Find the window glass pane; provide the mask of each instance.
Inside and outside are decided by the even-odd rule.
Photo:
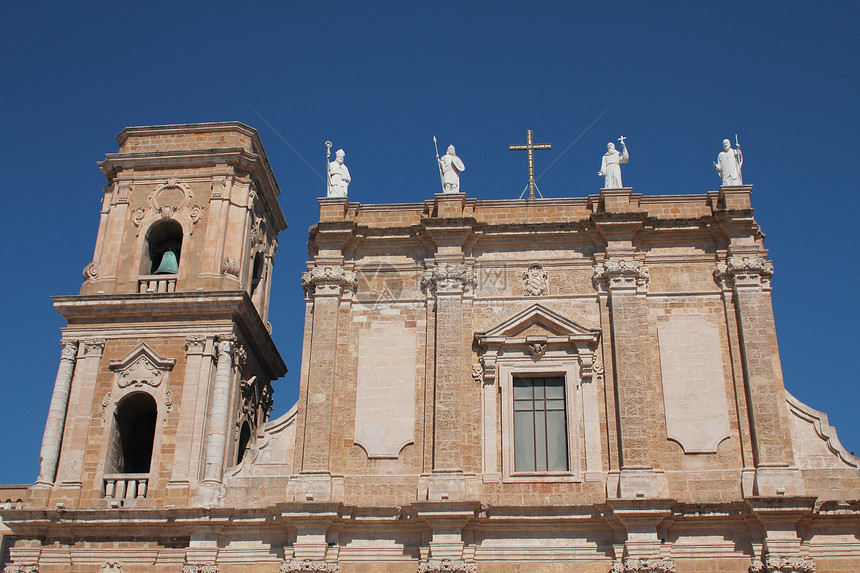
[[[564,382],[562,378],[554,377],[556,378],[549,378],[545,379],[546,397],[549,398],[564,398]]]
[[[514,378],[514,399],[532,399],[532,385],[529,379],[518,378]]]
[[[515,412],[514,417],[515,447],[515,471],[535,471],[534,458],[534,420],[532,412]]]
[[[569,469],[567,455],[567,436],[564,410],[546,412],[547,454],[547,469],[550,471],[566,471]]]
[[[547,458],[546,454],[547,446],[547,442],[545,412],[541,411],[535,411],[534,415],[535,423],[535,442],[536,456],[535,467],[537,471],[547,471]]]
[[[547,410],[564,410],[564,400],[563,399],[559,400],[546,400],[545,405]]]
[[[533,379],[534,389],[534,395],[536,399],[542,399],[544,396],[544,390],[543,379],[537,378],[539,379]]]

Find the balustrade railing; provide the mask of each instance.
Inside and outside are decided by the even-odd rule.
[[[175,291],[177,275],[160,274],[158,275],[141,275],[138,280],[139,288],[139,293],[171,293]]]
[[[119,500],[125,500],[145,498],[147,493],[149,473],[142,474],[105,474],[104,479],[104,486],[105,498]]]

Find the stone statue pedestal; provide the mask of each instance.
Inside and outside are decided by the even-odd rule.
[[[321,197],[317,199],[320,206],[320,222],[340,221],[344,220],[349,209],[350,204],[347,197]]]
[[[463,217],[466,203],[466,197],[465,193],[459,192],[457,193],[435,193],[434,198],[432,212],[432,217],[441,218],[450,218]]]
[[[718,208],[722,210],[727,210],[752,209],[750,197],[752,189],[752,185],[744,185],[742,186],[721,186],[719,190],[718,199]]]

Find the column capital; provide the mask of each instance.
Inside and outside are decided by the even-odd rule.
[[[477,275],[473,268],[466,265],[437,264],[422,272],[421,289],[429,296],[445,294],[471,293],[477,285]]]
[[[303,273],[301,278],[302,286],[309,299],[318,296],[339,296],[344,292],[352,294],[358,285],[357,273],[347,270],[343,267],[328,267],[314,267]]]
[[[733,288],[740,288],[757,287],[764,291],[771,291],[771,278],[774,273],[773,263],[764,257],[756,256],[749,257],[731,256],[724,262],[717,262],[713,273],[714,279],[723,290],[729,290]]]
[[[599,291],[645,293],[650,279],[648,268],[641,261],[620,259],[616,260],[607,259],[594,264],[592,279],[595,289]]]
[[[84,340],[84,356],[100,356],[103,352],[106,341],[105,338],[90,338]]]
[[[76,339],[63,337],[60,342],[62,348],[61,353],[61,360],[75,360],[77,356],[79,345],[79,341]]]
[[[207,337],[203,335],[190,335],[186,337],[186,343],[185,347],[187,355],[198,354],[203,354]]]

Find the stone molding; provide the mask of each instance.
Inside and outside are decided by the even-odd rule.
[[[600,292],[613,291],[634,291],[638,293],[645,293],[650,279],[648,268],[642,263],[636,260],[628,261],[624,259],[616,260],[606,260],[596,263],[593,268],[592,282],[596,290]]]
[[[759,287],[763,290],[771,290],[771,278],[774,273],[773,262],[761,257],[728,257],[727,262],[717,262],[713,273],[714,279],[722,289],[729,290],[733,287]]]
[[[625,559],[621,562],[614,563],[610,571],[612,573],[671,573],[675,572],[675,564],[673,560],[664,558],[641,559],[636,558],[632,559]]]
[[[283,563],[280,568],[280,573],[339,573],[339,565],[335,563],[320,561],[316,561],[308,559],[292,559]]]
[[[438,560],[434,559],[430,559],[420,563],[418,569],[418,573],[477,573],[477,567],[476,563],[467,562],[462,560],[452,560],[444,559]]]
[[[8,565],[4,567],[3,573],[39,573],[39,564],[32,564],[22,565],[14,564],[12,565]]]
[[[197,565],[183,565],[182,573],[218,573],[219,569],[218,565],[214,564],[199,564]]]
[[[767,556],[764,561],[757,559],[753,559],[749,569],[749,573],[815,573],[815,564],[813,559],[800,557],[789,557]]]
[[[438,264],[422,272],[421,289],[429,296],[435,294],[463,292],[468,293],[473,291],[477,285],[477,275],[473,268],[465,265],[459,265],[453,266],[449,264],[442,265]]]
[[[320,296],[337,296],[344,292],[353,293],[358,285],[357,273],[353,271],[348,271],[342,267],[315,267],[303,273],[302,272],[301,283],[307,297]]]
[[[523,272],[522,277],[524,288],[524,294],[527,296],[540,296],[548,294],[548,275],[546,270],[538,263],[532,263],[527,270]]]

